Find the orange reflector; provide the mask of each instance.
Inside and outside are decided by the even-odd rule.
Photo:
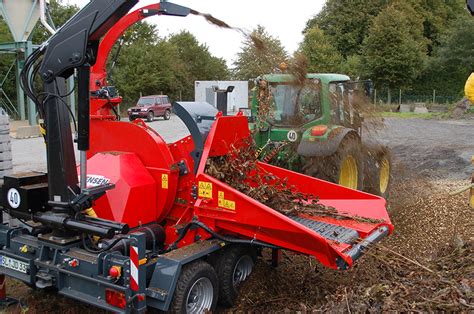
[[[312,126],[311,132],[311,136],[321,136],[325,134],[327,132],[328,128],[326,125],[318,125],[313,127]]]
[[[105,292],[106,296],[106,302],[111,305],[120,308],[125,308],[127,303],[126,301],[125,294],[114,290],[108,289],[107,288]]]

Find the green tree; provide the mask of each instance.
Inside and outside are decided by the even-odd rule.
[[[305,32],[314,27],[318,27],[323,30],[333,43],[337,50],[345,57],[360,53],[361,45],[368,32],[372,20],[386,5],[387,0],[354,0],[350,1],[332,0],[328,0],[321,11],[307,22]]]
[[[351,55],[346,58],[342,63],[340,68],[340,72],[345,74],[349,76],[353,79],[355,80],[361,77],[363,73],[362,62],[362,57],[359,55]]]
[[[62,0],[51,0],[49,6],[52,22],[53,20],[54,27],[58,28],[68,21],[73,15],[79,11],[79,7],[75,5],[72,5]],[[32,39],[33,43],[39,44],[43,42],[48,39],[51,35],[41,23],[38,23],[34,30],[32,34]]]
[[[462,96],[465,82],[470,73],[474,71],[474,34],[472,30],[474,29],[474,19],[466,13],[463,18],[461,16],[448,33],[441,37],[439,47],[435,52],[435,56],[430,59],[426,70],[421,77],[418,89],[421,93],[430,93],[435,89],[438,95],[454,96],[457,95]]]
[[[343,58],[337,50],[332,44],[330,40],[319,27],[313,27],[304,34],[304,39],[300,46],[300,50],[307,58],[309,63],[308,66],[308,72],[339,72]]]
[[[15,70],[14,68],[7,78],[3,86],[1,86],[8,97],[14,104],[17,98],[15,84]],[[8,71],[15,60],[15,55],[8,53],[0,53],[0,84],[4,77]],[[12,42],[13,38],[9,30],[7,25],[1,17],[0,19],[0,43],[7,42]],[[8,101],[3,94],[0,93],[0,107],[3,106],[3,103]]]
[[[154,43],[138,40],[123,49],[118,61],[114,76],[114,81],[123,99],[126,108],[136,103],[140,95],[167,94],[174,100],[177,96],[177,92],[181,87],[181,82],[177,79],[181,70],[180,65],[174,56],[178,53],[175,46],[164,40]]]
[[[259,24],[244,41],[241,50],[237,53],[237,58],[234,62],[233,75],[235,79],[246,80],[258,77],[259,75],[271,73],[283,62],[287,61],[288,56],[280,41],[276,38],[267,33],[264,27]]]
[[[181,78],[182,89],[180,92],[182,100],[190,100],[194,99],[194,82],[198,80],[225,80],[229,78],[229,71],[225,62],[223,59],[212,56],[207,46],[199,43],[195,36],[185,30],[180,33],[173,35],[169,38],[169,43],[175,46],[177,53],[176,58],[177,56],[176,62],[180,64],[183,68],[185,77]]]
[[[424,43],[417,40],[416,32],[422,32],[423,28],[422,24],[409,24],[409,19],[400,11],[394,6],[389,6],[380,13],[374,20],[370,30],[369,34],[364,43],[364,48],[363,63],[369,77],[371,77],[378,86],[388,88],[390,102],[390,89],[397,88],[405,88],[410,87],[413,81],[418,77],[420,72],[423,70],[426,58],[426,47]]]

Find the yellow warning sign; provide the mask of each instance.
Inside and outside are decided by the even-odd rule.
[[[168,185],[169,181],[168,174],[162,174],[162,189],[168,189]]]
[[[198,196],[204,198],[212,198],[212,183],[209,182],[199,181],[198,186]]]
[[[218,191],[218,206],[223,208],[231,210],[235,210],[235,203],[234,201],[226,200],[225,201],[224,192],[222,191]]]

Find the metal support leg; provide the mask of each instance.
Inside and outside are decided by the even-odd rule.
[[[278,265],[281,259],[281,250],[279,249],[272,249],[272,267],[276,268]]]
[[[17,98],[17,102],[18,110],[20,114],[20,120],[26,120],[25,103],[25,96],[23,91],[21,87],[20,86],[20,74],[23,67],[23,63],[20,60],[20,58],[18,54],[16,56],[16,70],[17,68],[16,75],[16,82]]]
[[[29,125],[32,126],[37,125],[37,121],[36,117],[37,113],[36,111],[36,107],[32,100],[28,98],[27,100],[28,108],[27,106],[28,112],[28,117]],[[24,58],[25,61],[31,55],[33,51],[32,43],[33,42],[30,41],[26,42],[26,46]],[[29,73],[28,77],[29,77],[33,74]]]

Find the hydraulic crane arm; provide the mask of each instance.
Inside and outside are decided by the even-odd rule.
[[[98,56],[98,49],[101,38],[138,3],[138,0],[93,0],[62,26],[40,49],[34,53],[26,63],[22,76],[23,85],[29,97],[35,101],[46,126],[47,158],[48,172],[49,202],[54,212],[73,214],[73,204],[76,211],[82,207],[75,203],[79,199],[90,199],[91,190],[86,192],[86,152],[89,148],[90,98],[90,69],[97,61],[104,66],[107,56]],[[78,178],[68,111],[63,98],[65,87],[64,80],[77,71],[78,95],[78,120],[77,143],[81,158],[80,188],[78,184]],[[189,14],[190,9],[166,2],[149,7],[149,13],[166,15],[185,16]],[[32,72],[39,73],[44,83],[43,100],[40,102],[34,93],[28,75]],[[116,28],[118,37],[130,24],[122,22],[123,26]],[[142,16],[129,20],[132,24]],[[147,13],[142,10],[141,15]],[[88,205],[85,201],[83,207]]]

